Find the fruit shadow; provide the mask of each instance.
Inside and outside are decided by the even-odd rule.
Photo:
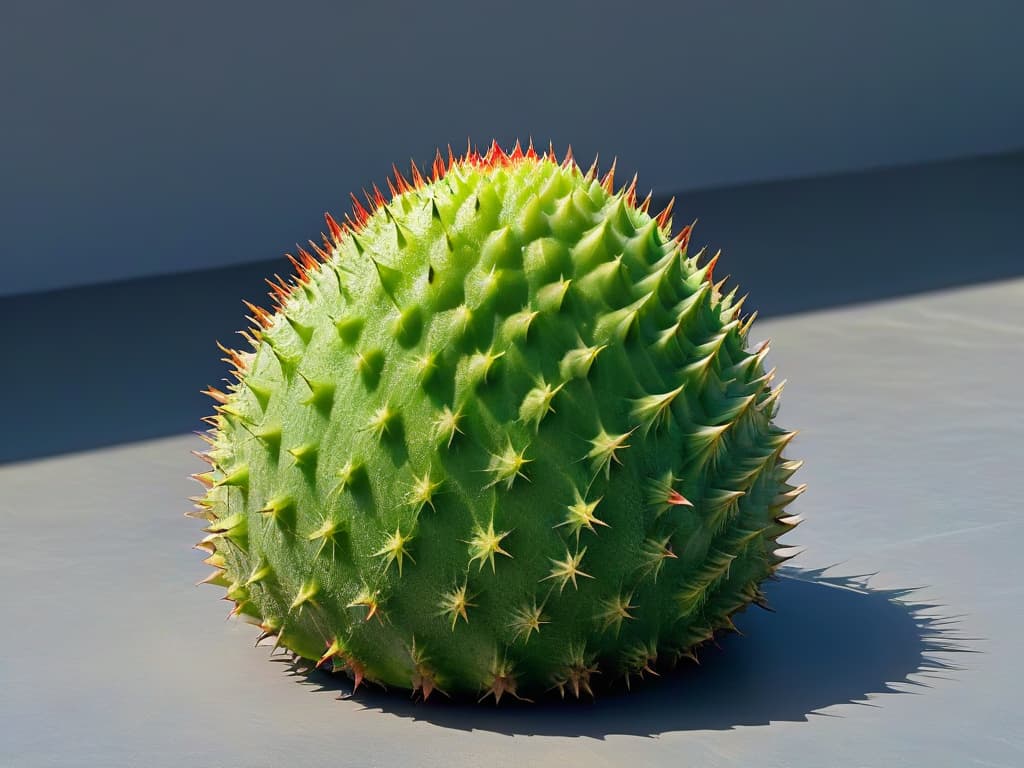
[[[752,607],[735,621],[743,635],[729,634],[701,651],[699,664],[688,663],[637,683],[627,693],[620,684],[596,690],[594,700],[562,702],[556,694],[532,704],[503,700],[500,705],[448,699],[435,693],[428,702],[412,701],[405,692],[363,686],[354,693],[347,677],[295,666],[289,659],[278,657],[302,683],[389,715],[462,731],[478,730],[511,735],[575,736],[597,738],[613,735],[655,736],[672,731],[726,730],[741,726],[766,725],[774,721],[807,721],[809,716],[835,704],[862,703],[871,694],[927,691],[927,680],[961,668],[951,663],[948,654],[977,652],[956,634],[956,619],[934,615],[936,606],[906,599],[916,590],[881,590],[868,587],[865,577],[829,577],[821,570],[781,569],[778,578],[764,586],[773,611]]]

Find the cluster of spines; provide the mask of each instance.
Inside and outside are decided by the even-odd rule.
[[[634,237],[652,238],[670,226],[671,205],[641,228],[634,227],[625,206],[646,212],[649,199],[636,206],[635,181],[613,196],[614,168],[598,182],[594,164],[577,190],[595,181],[614,201],[615,209],[577,241],[574,265],[581,274],[560,275],[534,294],[535,306],[507,312],[496,333],[510,345],[500,350],[491,345],[466,355],[465,374],[477,386],[486,386],[497,362],[522,339],[541,312],[559,310],[575,279],[610,303],[587,340],[568,350],[558,361],[559,380],[536,379],[519,404],[518,419],[536,434],[566,384],[588,378],[596,360],[609,345],[679,361],[684,383],[631,398],[627,412],[632,424],[620,431],[600,425],[582,456],[593,478],[608,478],[632,444],[662,432],[678,410],[689,424],[691,411],[717,412],[717,423],[702,425],[688,436],[690,484],[717,479],[730,439],[742,445],[754,410],[772,412],[779,387],[771,391],[772,372],[745,381],[751,392],[729,395],[729,386],[760,370],[766,346],[751,353],[725,350],[727,337],[744,342],[752,318],[740,319],[741,302],[710,280],[717,256],[698,268],[698,257],[686,260],[693,291],[680,298],[690,227],[660,244],[663,255],[640,281],[633,281],[609,222],[632,228]],[[414,165],[411,182],[396,171],[389,202],[375,186],[366,208],[353,197],[353,211],[341,225],[329,215],[322,248],[310,243],[319,261],[303,248],[294,259],[298,282],[273,281],[274,313],[249,305],[255,327],[243,333],[253,346],[253,354],[224,349],[238,382],[226,393],[210,388],[219,413],[207,438],[215,449],[204,456],[214,470],[196,477],[208,487],[232,487],[244,496],[250,483],[248,465],[220,466],[226,452],[217,435],[235,424],[278,456],[281,448],[281,425],[250,423],[234,401],[243,387],[265,412],[273,387],[252,377],[252,356],[262,348],[271,350],[285,382],[300,376],[309,394],[302,404],[329,415],[335,396],[334,383],[307,378],[299,369],[301,355],[272,341],[267,332],[282,316],[301,347],[309,344],[316,329],[288,311],[293,295],[316,301],[321,280],[330,277],[343,297],[349,273],[340,255],[344,246],[363,256],[367,249],[360,234],[377,213],[393,224],[399,248],[412,236],[389,211],[396,198],[446,178],[458,166],[492,169],[538,158],[532,147],[506,154],[494,143],[486,156],[472,151],[456,162],[450,150],[447,165],[438,153],[429,183]],[[737,517],[743,491],[710,489],[696,503],[718,521],[710,527],[724,550],[707,543],[708,556],[677,596],[681,617],[698,616],[710,595],[727,579],[736,549],[762,536],[772,541],[798,521],[781,510],[802,489],[784,484],[797,466],[779,458],[792,433],[774,431],[759,454],[744,457],[724,486],[749,488],[767,473],[780,490],[772,500],[775,530],[732,531],[726,523]],[[581,531],[596,535],[605,522],[595,512],[601,500],[573,487],[575,497],[554,527],[567,535],[564,554],[550,559],[547,598],[516,608],[509,622],[515,641],[527,641],[547,624],[543,608],[550,596],[591,577],[582,565],[588,547],[580,544]],[[200,515],[213,521],[202,544],[216,570],[206,581],[226,586],[239,614],[248,612],[250,590],[274,576],[262,557],[242,580],[225,577],[227,562],[216,543],[246,551],[249,521],[243,512],[217,517],[209,496],[198,500]],[[624,653],[619,670],[627,675],[650,669],[659,652],[687,655],[717,629],[732,628],[730,613],[762,598],[751,578],[733,609],[719,618],[718,626],[692,623],[673,649],[657,637]],[[489,451],[486,486],[508,491],[527,478],[528,448],[510,441]],[[501,544],[509,532],[495,529],[493,518],[476,524],[468,541],[469,565],[496,570],[495,557],[513,557]],[[267,619],[255,612],[265,634],[288,647],[287,620],[308,606],[316,609],[321,583],[313,575],[299,585],[285,617]],[[577,642],[552,684],[560,690],[589,691],[589,677],[595,670],[593,653]],[[404,565],[413,561],[414,525],[391,530],[373,556],[401,577]],[[678,560],[670,534],[650,535],[640,545],[639,570],[654,583],[668,560]],[[648,493],[656,524],[669,509],[695,506],[679,489],[680,479],[669,474],[649,482]],[[595,617],[602,631],[617,631],[633,617],[632,592],[621,590],[603,601]],[[438,609],[454,631],[460,620],[468,624],[473,598],[465,581],[439,596]],[[445,482],[429,470],[415,477],[405,496],[414,513],[435,512],[434,498]],[[463,408],[452,402],[439,409],[433,423],[436,445],[448,449],[465,430]],[[497,699],[516,692],[515,670],[505,650],[496,649],[490,683],[483,686]],[[338,636],[329,636],[320,663],[332,659],[361,680],[368,666]],[[439,686],[428,655],[409,647],[410,686],[426,695]],[[367,389],[376,389],[384,366],[384,350],[375,346],[356,352],[358,373]],[[400,427],[400,407],[385,400],[363,426],[379,441]],[[327,516],[304,538],[332,557],[345,522]],[[295,532],[295,501],[278,495],[258,510],[277,527]],[[336,470],[335,494],[366,483],[364,462],[351,456]],[[411,347],[422,328],[414,308],[407,308],[390,328],[399,346]],[[381,590],[365,587],[346,607],[365,612],[364,621],[383,617]],[[316,479],[319,445],[306,443],[285,448],[295,465]],[[381,290],[393,300],[401,278],[396,270],[370,257]],[[441,352],[417,357],[419,385],[429,387],[445,357]],[[359,318],[343,315],[333,321],[340,342],[352,347],[362,331]],[[714,335],[697,343],[686,337],[686,331],[718,324]],[[709,392],[722,399],[716,408],[702,401]],[[436,201],[431,199],[432,216],[445,227]],[[573,212],[556,210],[550,215],[570,220]],[[767,573],[782,561],[773,555]],[[560,166],[574,167],[570,153]],[[455,311],[473,312],[463,303]]]

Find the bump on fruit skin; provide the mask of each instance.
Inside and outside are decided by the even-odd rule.
[[[590,695],[595,679],[626,681],[695,654],[716,632],[733,630],[732,614],[765,599],[758,585],[791,555],[774,542],[800,521],[784,510],[805,488],[789,482],[800,464],[781,455],[795,434],[773,425],[781,386],[764,366],[767,344],[747,349],[752,316],[741,316],[742,299],[712,280],[716,257],[688,253],[692,224],[672,237],[671,206],[654,217],[636,194],[636,179],[615,191],[614,166],[603,178],[566,157],[492,144],[487,154],[437,155],[429,172],[395,170],[386,195],[374,186],[341,222],[326,214],[327,232],[291,256],[295,277],[270,280],[272,310],[249,304],[248,351],[222,348],[234,371],[226,392],[210,387],[216,413],[209,418],[207,471],[193,476],[205,487],[191,514],[209,523],[199,547],[214,570],[203,582],[222,586],[239,613],[294,654],[353,676],[430,696],[433,691],[501,700],[544,694]]]

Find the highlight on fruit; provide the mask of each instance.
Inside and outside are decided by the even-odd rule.
[[[223,349],[235,379],[223,391],[210,386],[216,413],[207,418],[205,471],[194,476],[205,488],[190,515],[205,519],[206,582],[225,589],[234,613],[260,627],[260,636],[322,667],[417,694],[532,699],[551,691],[576,697],[592,694],[594,684],[622,685],[696,655],[718,632],[734,630],[733,615],[752,603],[765,605],[761,584],[791,555],[775,541],[800,521],[784,509],[805,487],[789,483],[800,464],[781,455],[796,433],[773,424],[782,387],[764,364],[769,345],[747,342],[754,316],[741,313],[744,299],[712,277],[718,255],[690,254],[691,224],[672,236],[672,203],[655,216],[636,195],[636,179],[615,188],[615,164],[604,174],[579,168],[572,156],[492,144],[487,153],[438,154],[429,172],[395,170],[386,194],[374,186],[341,222],[326,214],[327,233],[289,257],[296,273],[292,279],[273,278],[270,309],[248,304],[252,327],[242,332],[247,350]]]

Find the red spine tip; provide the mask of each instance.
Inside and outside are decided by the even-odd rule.
[[[290,293],[291,289],[283,280],[279,275],[275,275],[276,281],[268,279],[265,280],[271,289],[270,297],[274,301],[276,309],[280,309]]]
[[[226,394],[212,386],[207,386],[207,389],[201,391],[201,393],[206,395],[220,404],[224,404],[227,403],[228,398]]]
[[[631,206],[636,206],[636,189],[638,181],[638,175],[634,173],[634,176],[625,190],[625,198],[627,203]]]
[[[616,168],[617,158],[614,158],[610,168],[601,181],[601,184],[604,189],[609,195],[613,194],[614,186],[614,179]]]
[[[394,186],[397,190],[397,194],[403,194],[411,190],[411,187],[408,181],[402,174],[398,168],[397,165],[393,164],[392,169],[395,181]],[[391,186],[391,182],[389,180],[389,187]],[[392,196],[396,196],[394,192]]]
[[[317,257],[321,263],[327,263],[330,259],[330,255],[326,250],[311,240],[310,245]]]
[[[308,282],[308,272],[300,261],[290,254],[285,254],[287,258],[292,265],[299,279],[303,282]]]
[[[414,159],[410,159],[411,175],[412,182],[415,188],[418,189],[423,188],[425,181]]]
[[[262,308],[248,301],[244,301],[245,306],[249,309],[252,314],[252,320],[264,328],[268,328],[271,323],[271,315]]]
[[[483,158],[483,163],[487,165],[494,166],[508,158],[497,142],[498,141],[492,139],[491,144],[486,154]]]
[[[444,160],[441,154],[440,148],[437,148],[431,169],[431,177],[433,182],[437,182],[445,173],[445,165]]]
[[[372,210],[375,208],[374,199],[372,195],[363,187],[362,193],[368,207],[368,210]]]
[[[324,216],[330,232],[331,236],[334,241],[335,245],[340,244],[342,234],[342,230],[337,222],[329,212],[325,212]]]
[[[692,503],[676,490],[671,489],[666,500],[668,504],[680,506],[693,506]]]
[[[713,284],[712,282],[714,269],[717,263],[719,257],[719,253],[716,253],[709,261],[706,267],[706,274],[705,279],[709,284]]]
[[[236,350],[228,348],[223,345],[218,340],[217,347],[227,356],[224,361],[229,362],[233,365],[240,371],[245,370],[245,363],[241,355],[241,353]]]
[[[688,247],[693,225],[684,226],[675,238],[681,250],[685,251]]]
[[[658,215],[656,219],[660,227],[665,227],[671,215],[675,202],[675,198],[673,197],[662,211]]]
[[[354,193],[350,193],[350,197],[353,204],[353,213],[359,226],[363,225],[370,215],[360,202]]]
[[[313,257],[310,252],[299,245],[298,252],[303,265],[307,271],[314,270],[317,266],[317,262]]]

